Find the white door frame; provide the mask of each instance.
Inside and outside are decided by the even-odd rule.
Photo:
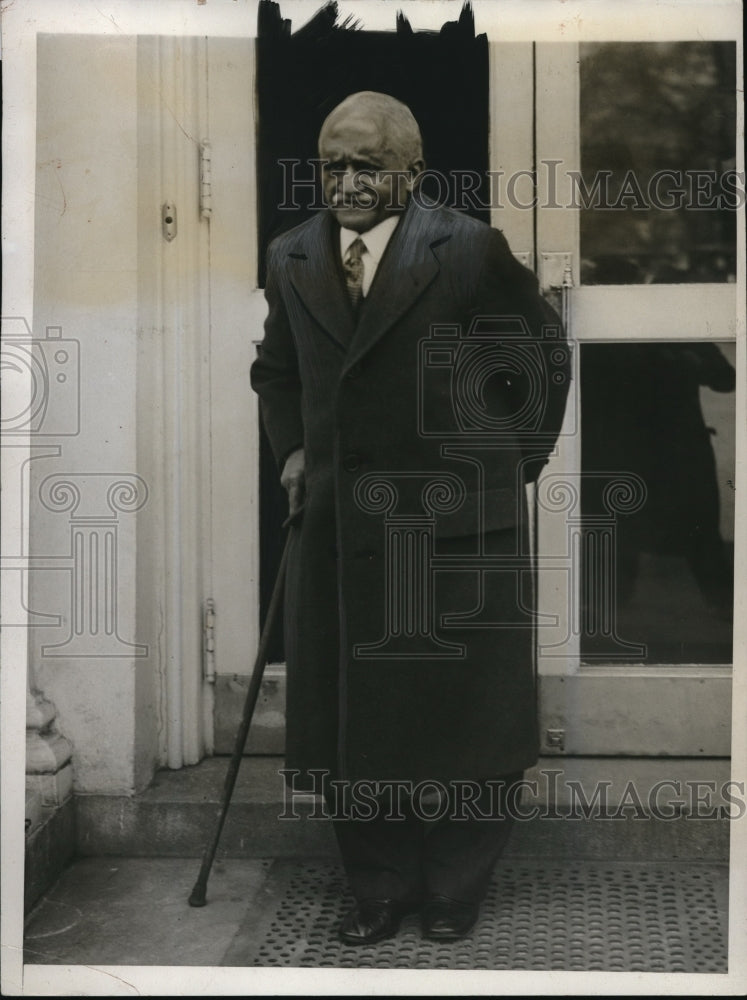
[[[208,419],[210,320],[209,249],[209,218],[200,211],[200,146],[208,131],[207,82],[207,39],[197,36],[138,36],[139,304],[140,375],[138,389],[139,465],[158,510],[153,537],[142,541],[139,558],[146,563],[152,586],[143,589],[143,604],[137,610],[158,640],[155,655],[159,681],[159,748],[162,762],[172,769],[197,762],[212,749],[211,692],[203,677],[203,650],[201,610],[211,587],[211,541],[210,428]],[[171,229],[164,230],[164,205],[173,206]],[[155,593],[158,607],[151,607]]]

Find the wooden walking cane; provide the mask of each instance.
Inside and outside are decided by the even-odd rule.
[[[216,816],[216,823],[212,838],[205,849],[199,874],[189,898],[189,906],[200,907],[206,905],[207,884],[232,795],[262,681],[270,638],[281,602],[289,550],[292,536],[289,529],[260,640],[259,646],[244,705],[242,717],[236,736],[233,752],[226,775],[221,803]],[[284,522],[283,527],[290,527],[297,523],[302,513],[301,507]]]

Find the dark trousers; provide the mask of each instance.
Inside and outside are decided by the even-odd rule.
[[[380,807],[374,819],[335,819],[334,826],[343,861],[353,894],[358,901],[367,898],[389,898],[415,904],[427,894],[438,894],[463,902],[479,902],[485,894],[493,867],[505,848],[514,821],[510,813],[511,785],[523,778],[523,771],[483,783],[471,783],[465,798],[464,787],[452,786],[448,798],[448,807],[442,818],[426,821],[410,799],[400,797],[397,810],[391,809],[391,801],[379,799]],[[392,818],[395,811],[403,815],[403,819]]]

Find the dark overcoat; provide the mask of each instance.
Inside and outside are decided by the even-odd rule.
[[[488,778],[532,766],[538,753],[533,655],[532,578],[528,549],[525,481],[535,477],[558,436],[568,385],[568,358],[558,318],[539,295],[535,276],[514,259],[501,233],[460,213],[411,201],[393,235],[357,317],[348,301],[339,258],[339,230],[326,210],[273,242],[268,253],[266,336],[251,374],[278,467],[297,446],[306,449],[306,488],[303,520],[294,533],[286,586],[287,726],[286,766],[303,771],[320,768],[347,779],[451,780]]]

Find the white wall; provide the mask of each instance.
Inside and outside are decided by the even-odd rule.
[[[151,650],[154,637],[139,633],[136,620],[135,563],[137,520],[149,518],[148,501],[139,515],[131,511],[143,501],[143,483],[137,480],[136,438],[138,218],[136,37],[58,35],[40,36],[38,47],[37,188],[36,192],[34,336],[43,338],[46,327],[62,327],[62,338],[78,340],[80,361],[80,430],[76,436],[59,436],[59,430],[70,430],[70,414],[50,410],[49,436],[40,437],[46,456],[31,461],[30,514],[31,553],[44,567],[30,573],[30,604],[33,611],[61,616],[60,626],[33,628],[30,653],[39,687],[58,709],[57,726],[74,744],[75,789],[84,792],[128,793],[148,783],[156,758],[156,695],[150,656],[136,657],[126,643],[139,643]],[[98,633],[94,636],[88,619],[74,656],[56,657],[42,651],[42,645],[63,643],[71,631],[73,569],[77,560],[71,555],[71,517],[85,538],[106,533],[106,517],[116,559],[117,637],[107,632],[102,593],[91,595],[88,582],[98,574],[85,574],[81,606],[86,616],[98,595]],[[49,509],[64,504],[65,486],[40,501],[45,478],[57,474],[82,490],[77,510]],[[118,480],[126,483],[119,505],[107,502],[106,489]],[[61,408],[69,406],[70,378],[60,387],[69,393]],[[53,358],[51,392],[58,390]],[[84,644],[91,655],[79,655]]]

